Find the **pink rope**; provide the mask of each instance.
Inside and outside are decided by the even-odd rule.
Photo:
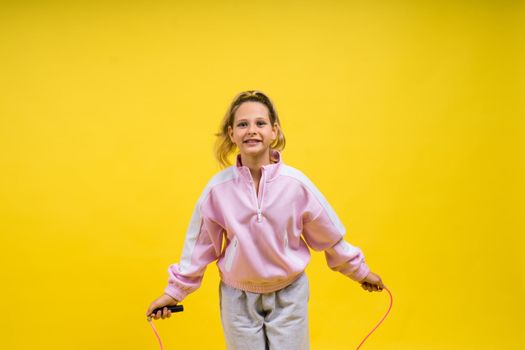
[[[153,329],[154,332],[158,340],[160,347],[161,350],[163,350],[163,347],[161,339],[152,321],[151,317],[148,317],[148,321]]]
[[[361,347],[361,346],[366,340],[375,330],[383,321],[386,317],[390,311],[392,307],[393,303],[393,298],[392,294],[388,288],[386,286],[385,288],[390,296],[390,305],[387,312],[379,322],[372,330],[362,341],[356,349],[357,350]]]
[[[357,350],[359,349],[366,340],[377,328],[383,321],[389,313],[392,307],[393,303],[393,298],[392,294],[389,289],[386,286],[385,288],[389,294],[390,298],[390,304],[388,309],[386,313],[383,317],[379,322],[372,330],[362,341],[356,349]],[[148,317],[148,321],[153,329],[154,332],[158,340],[160,347],[161,350],[163,350],[163,347],[161,339],[152,321],[151,317]]]

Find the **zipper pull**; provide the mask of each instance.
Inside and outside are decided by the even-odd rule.
[[[257,220],[258,222],[262,222],[262,213],[261,209],[258,209],[257,212]]]

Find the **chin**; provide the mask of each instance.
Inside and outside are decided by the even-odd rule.
[[[259,149],[255,149],[251,148],[253,149],[245,149],[240,152],[250,156],[266,154],[264,153],[268,152],[268,147],[267,149],[257,148]]]

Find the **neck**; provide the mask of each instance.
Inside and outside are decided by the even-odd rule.
[[[249,156],[241,154],[241,161],[243,165],[249,168],[252,177],[255,181],[259,180],[262,174],[261,167],[265,165],[271,164],[270,155],[269,151],[262,154],[256,155],[249,155]]]

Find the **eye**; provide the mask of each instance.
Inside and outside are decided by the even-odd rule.
[[[258,121],[255,123],[259,126],[263,126],[267,124],[267,122],[265,121]],[[243,121],[244,122],[239,122],[237,125],[237,127],[243,127],[247,126],[247,123]]]

